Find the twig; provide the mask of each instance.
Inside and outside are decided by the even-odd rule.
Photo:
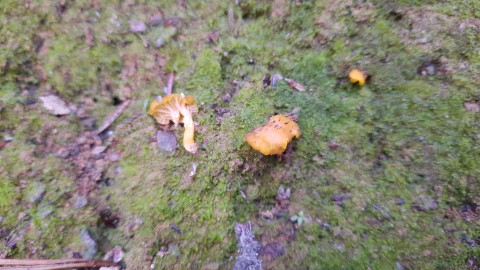
[[[169,75],[167,90],[167,95],[171,95],[172,94],[174,79],[174,74],[172,71]]]
[[[103,261],[95,261],[87,259],[68,259],[46,260],[33,260],[25,259],[27,260],[9,259],[0,259],[0,269],[2,270],[6,269],[25,270],[52,270],[63,269],[86,268],[92,268],[105,267],[118,266],[118,264],[113,262]]]
[[[78,262],[87,262],[92,260],[86,259],[43,259],[45,260],[39,259],[0,259],[0,266],[15,265],[19,265],[24,266],[28,265],[47,264],[57,264],[61,263]]]
[[[117,110],[106,118],[103,124],[100,129],[99,129],[94,133],[97,135],[101,133],[109,127],[122,113],[130,104],[133,101],[130,99],[122,103]]]

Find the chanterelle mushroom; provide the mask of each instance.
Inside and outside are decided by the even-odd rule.
[[[246,141],[251,147],[265,155],[269,155],[280,154],[284,152],[288,144],[292,139],[294,137],[298,138],[300,135],[300,129],[296,122],[284,115],[276,115],[271,117],[266,125],[255,129],[245,136]]]
[[[365,72],[364,72],[360,70],[354,69],[349,72],[349,77],[350,81],[352,84],[357,83],[361,86],[365,85],[366,79],[366,77]]]
[[[172,94],[162,98],[160,97],[151,103],[149,109],[149,114],[153,116],[159,124],[166,125],[170,123],[170,121],[174,123],[176,128],[180,123],[184,123],[185,130],[183,140],[183,145],[186,150],[192,153],[196,153],[197,149],[197,146],[194,141],[194,123],[192,117],[192,115],[198,112],[193,96],[186,96],[182,94]]]

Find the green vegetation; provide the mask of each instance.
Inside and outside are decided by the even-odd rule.
[[[396,269],[462,269],[479,267],[480,145],[479,112],[466,110],[464,102],[480,102],[480,68],[479,1],[447,1],[375,1],[363,3],[336,0],[318,1],[274,1],[240,1],[238,5],[223,1],[186,3],[185,7],[175,1],[137,1],[113,4],[109,1],[79,1],[56,4],[45,1],[22,5],[12,1],[1,1],[0,58],[0,234],[20,235],[14,249],[7,248],[7,241],[0,241],[0,252],[12,258],[58,258],[71,256],[75,252],[88,253],[80,236],[86,230],[97,243],[96,258],[100,258],[117,244],[125,251],[124,262],[128,269],[144,269],[154,264],[156,269],[230,269],[236,256],[235,222],[251,221],[257,238],[264,246],[274,242],[285,248],[285,254],[274,259],[262,254],[265,269]],[[175,91],[195,96],[199,107],[196,141],[200,149],[194,157],[179,146],[173,154],[161,152],[153,141],[158,125],[144,112],[144,100],[162,93],[170,72],[175,72]],[[87,195],[88,204],[77,209],[79,159],[61,157],[63,149],[81,141],[85,133],[98,127],[119,101],[128,99],[134,100],[112,127],[112,137],[99,142],[109,148],[102,155],[118,154],[119,162],[88,161],[102,171],[97,187]],[[244,135],[276,113],[287,113],[297,108],[301,136],[290,154],[282,158],[261,156],[244,142]],[[46,93],[55,94],[77,109],[71,115],[56,117],[44,110],[38,97]],[[291,188],[292,194],[282,213],[269,218],[262,214],[278,206],[275,197],[280,186]],[[353,68],[365,70],[370,78],[364,87],[349,84],[347,73]],[[264,79],[278,73],[305,86],[306,92],[296,91],[284,79],[264,85]],[[131,33],[130,22],[143,20],[148,28],[142,33]],[[120,219],[114,227],[100,214],[106,208]],[[97,141],[78,148],[89,153]],[[181,139],[182,129],[173,131]]]

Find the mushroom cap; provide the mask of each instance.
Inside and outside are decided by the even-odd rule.
[[[287,145],[294,137],[298,138],[300,135],[300,129],[296,122],[284,115],[276,115],[271,117],[266,125],[255,129],[245,136],[245,141],[254,149],[260,152],[264,155],[282,154],[286,149]]]
[[[164,97],[159,102],[156,98],[150,105],[149,110],[149,114],[153,116],[159,124],[164,125],[168,125],[171,121],[176,125],[183,123],[184,117],[185,112],[190,112],[190,114],[194,114],[198,112],[193,96],[185,96],[182,94],[172,94]]]
[[[366,78],[365,73],[362,71],[355,69],[354,69],[349,72],[349,78],[351,83],[356,83],[358,82],[360,86],[363,86],[365,84]]]

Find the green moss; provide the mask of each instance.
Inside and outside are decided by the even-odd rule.
[[[218,56],[214,54],[214,52],[210,50],[204,50],[201,54],[195,61],[195,69],[193,74],[192,74],[187,87],[194,95],[200,102],[207,102],[212,100],[217,95],[219,88],[223,85],[222,76],[222,71],[221,66],[218,60]]]
[[[67,35],[63,35],[56,38],[50,48],[47,55],[43,60],[45,64],[45,70],[49,77],[48,81],[62,94],[71,98],[80,93],[90,93],[92,96],[101,91],[101,80],[110,77],[119,72],[121,62],[115,47],[106,45],[98,45],[90,48],[80,40]]]

